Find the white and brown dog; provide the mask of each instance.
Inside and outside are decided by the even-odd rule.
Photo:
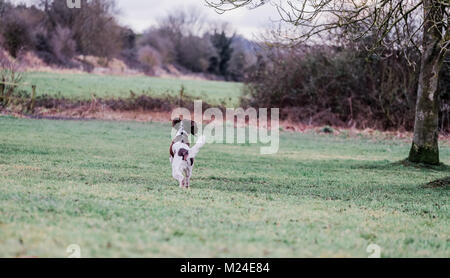
[[[177,180],[181,188],[190,188],[190,180],[194,164],[195,157],[199,151],[201,147],[205,144],[205,140],[204,136],[198,139],[197,143],[191,149],[188,139],[190,133],[194,135],[196,134],[196,127],[195,122],[191,121],[187,121],[176,119],[172,121],[172,126],[177,129],[177,133],[170,146],[170,160],[172,167],[172,174],[173,178]],[[191,129],[187,131],[184,127],[185,124],[190,124]]]

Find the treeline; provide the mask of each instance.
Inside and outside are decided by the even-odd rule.
[[[131,48],[127,60],[139,63],[146,71],[166,65],[178,65],[185,69],[197,73],[203,73],[222,77],[226,80],[239,81],[244,80],[246,75],[253,70],[257,61],[258,45],[242,37],[232,33],[229,25],[218,22],[211,22],[204,19],[204,15],[194,9],[173,12],[160,20],[157,26],[148,29],[138,38],[135,46]]]
[[[129,67],[152,74],[161,69],[200,73],[227,80],[241,81],[256,62],[255,45],[242,37],[233,34],[228,26],[215,22],[207,21],[202,14],[192,9],[176,11],[159,20],[158,25],[150,28],[142,34],[135,34],[133,30],[119,24],[116,19],[114,0],[82,0],[82,9],[68,9],[65,1],[39,0],[34,6],[14,5],[6,0],[0,0],[0,46],[7,50],[12,57],[19,57],[21,52],[32,51],[47,64],[65,67],[81,67],[85,70],[91,70],[92,65],[80,57],[88,55],[98,57],[103,65],[107,66],[108,62],[115,58],[123,60]]]

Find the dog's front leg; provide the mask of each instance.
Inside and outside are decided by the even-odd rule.
[[[184,180],[185,179],[179,179],[179,186],[180,188],[184,188],[184,183],[185,185]]]

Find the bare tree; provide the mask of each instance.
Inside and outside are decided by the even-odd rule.
[[[190,35],[201,36],[205,32],[207,25],[207,21],[206,16],[199,10],[194,6],[188,6],[190,7],[180,9],[169,13],[164,17],[160,19],[159,28],[164,30],[172,36],[183,35],[189,36]]]
[[[61,63],[68,64],[70,63],[70,59],[76,54],[76,43],[73,39],[73,35],[70,29],[59,26],[57,26],[53,35],[50,41],[51,47],[52,45],[53,52],[56,57]]]
[[[114,0],[81,0],[82,5],[81,9],[68,9],[66,1],[54,0],[38,0],[39,5],[45,12],[47,16],[47,28],[50,34],[57,33],[59,28],[70,29],[71,33],[70,37],[76,42],[77,52],[86,55],[93,55],[109,59],[117,56],[121,49],[121,29],[115,17],[116,7]]]
[[[254,0],[206,0],[207,4],[220,13],[246,6],[251,8],[255,8],[270,3],[276,8],[282,21],[290,24],[296,31],[297,37],[284,37],[294,42],[299,42],[318,38],[321,33],[348,27],[354,39],[362,38],[366,36],[376,36],[378,45],[400,49],[408,45],[414,45],[421,53],[420,77],[418,87],[413,141],[409,156],[411,162],[431,164],[439,164],[438,136],[439,132],[439,101],[438,90],[439,74],[443,64],[444,58],[450,46],[450,0],[366,0],[362,1],[350,0],[310,0],[288,1]],[[415,42],[418,34],[422,34],[419,43]],[[402,36],[391,36],[396,33],[402,33]],[[409,24],[415,20],[420,24]],[[410,29],[412,25],[417,27]],[[394,37],[403,39],[391,39]]]
[[[161,53],[162,63],[174,63],[195,72],[206,72],[209,65],[209,58],[215,55],[215,50],[209,39],[204,33],[210,28],[206,16],[194,7],[188,7],[182,8],[176,11],[170,11],[167,15],[160,19],[158,26],[147,30],[140,38],[139,43],[142,47],[149,46]]]

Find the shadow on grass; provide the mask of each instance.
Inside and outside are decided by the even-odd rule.
[[[440,165],[431,165],[420,163],[415,163],[411,162],[406,159],[398,161],[395,162],[387,163],[380,164],[380,162],[366,163],[364,163],[360,165],[354,165],[349,168],[369,169],[368,170],[372,169],[385,170],[391,170],[394,168],[393,167],[401,169],[402,168],[410,168],[427,170],[440,171],[450,171],[450,166],[447,165],[443,163],[440,163]]]
[[[428,169],[436,171],[450,171],[450,166],[443,164],[445,163],[441,163],[438,165],[432,165],[421,163],[415,163],[411,162],[407,159],[406,159],[399,161],[394,163],[394,164],[401,165],[405,167],[412,167],[418,169]]]
[[[424,185],[422,185],[422,188],[430,188],[434,189],[439,188],[450,189],[450,176],[430,182]]]

